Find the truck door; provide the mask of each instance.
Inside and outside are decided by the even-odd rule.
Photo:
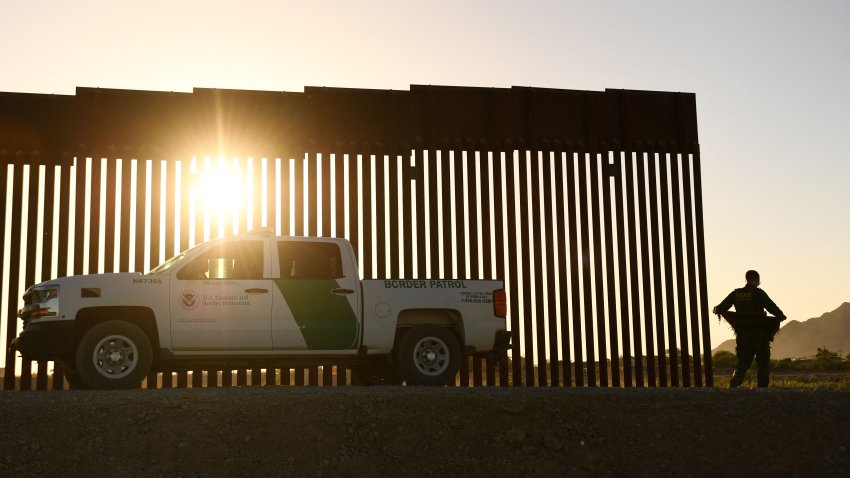
[[[358,279],[354,271],[344,271],[339,246],[333,242],[293,240],[277,240],[280,277],[274,280],[278,293],[274,297],[272,324],[273,347],[280,350],[353,350],[357,347],[359,330],[356,313],[359,297],[357,290]]]
[[[171,280],[171,318],[173,347],[178,350],[271,350],[271,305],[275,286],[272,280],[264,277],[266,269],[264,260],[268,255],[266,240],[231,240],[218,243],[206,249],[176,272],[175,280]]]

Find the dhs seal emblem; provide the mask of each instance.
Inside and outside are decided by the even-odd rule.
[[[182,292],[179,297],[180,306],[185,310],[188,311],[195,309],[199,305],[201,301],[200,297],[197,292],[191,290],[187,290]]]

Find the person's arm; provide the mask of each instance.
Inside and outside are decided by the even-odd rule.
[[[713,309],[713,314],[719,315],[724,312],[728,311],[732,306],[734,302],[734,290],[718,305]]]
[[[761,294],[764,308],[774,316],[778,318],[782,321],[786,319],[786,317],[776,304],[770,299],[766,292],[760,289],[758,289]]]

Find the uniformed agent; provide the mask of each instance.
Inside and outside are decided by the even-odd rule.
[[[769,382],[770,352],[770,342],[776,330],[771,327],[765,309],[780,321],[787,319],[785,315],[763,290],[759,288],[760,278],[758,271],[750,270],[745,273],[746,285],[733,291],[718,305],[714,309],[714,313],[719,315],[728,311],[734,304],[736,313],[733,326],[736,333],[736,352],[738,361],[736,369],[730,382],[730,387],[740,386],[744,379],[746,373],[755,357],[758,368],[758,387],[767,387]]]

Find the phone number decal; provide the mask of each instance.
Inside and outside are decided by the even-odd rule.
[[[464,303],[489,304],[493,302],[492,294],[488,292],[461,292],[462,299],[460,300]]]

